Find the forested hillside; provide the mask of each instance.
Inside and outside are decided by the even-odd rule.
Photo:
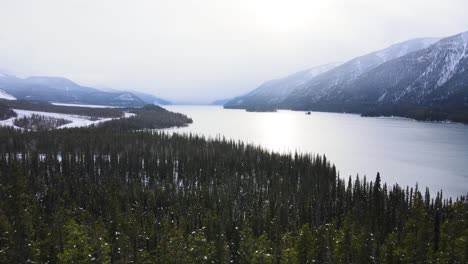
[[[51,116],[44,116],[48,113],[53,113],[66,114],[65,118],[57,118],[64,119],[75,117],[80,117],[92,121],[97,121],[94,123],[88,123],[80,124],[70,127],[85,126],[98,126],[121,131],[148,129],[154,129],[185,126],[190,123],[192,123],[192,119],[182,114],[169,111],[159,106],[151,104],[146,105],[140,108],[128,107],[130,108],[98,108],[75,106],[71,106],[55,105],[47,102],[37,101],[37,102],[22,100],[9,101],[0,99],[0,121],[10,118],[19,116],[12,109],[17,109],[31,111],[35,111],[35,117],[29,115],[13,121],[14,125],[32,130],[58,128],[62,125],[67,124],[67,122],[56,122],[51,120],[57,117],[51,119]]]
[[[71,129],[31,132],[0,128],[0,263],[294,263],[468,263],[468,206],[466,198],[444,199],[440,191],[432,198],[427,190],[382,184],[379,175],[372,179],[339,177],[334,166],[324,157],[305,154],[279,155],[254,146],[222,139],[208,140],[194,136],[171,136],[156,132],[119,132],[106,128]]]
[[[116,119],[106,122],[99,124],[100,127],[108,128],[114,130],[124,131],[128,131],[146,129],[156,129],[174,127],[180,127],[185,126],[193,122],[193,120],[185,115],[169,111],[159,106],[150,104],[140,108],[131,108],[125,109],[128,111],[134,115],[134,116],[127,118]]]
[[[18,127],[27,129],[32,130],[43,130],[54,129],[67,124],[72,123],[72,121],[61,118],[45,117],[40,115],[34,114],[28,117],[26,117],[18,118],[13,121],[13,124]]]
[[[102,117],[116,118],[121,117],[124,115],[122,108],[99,108],[87,107],[71,106],[55,105],[48,102],[40,101],[14,100],[16,101],[4,100],[0,99],[0,104],[3,104],[13,109],[20,109],[24,110],[46,112],[57,113],[86,116],[95,118]]]
[[[0,100],[0,120],[4,120],[9,118],[17,116],[16,115],[16,114],[9,106],[5,104]]]

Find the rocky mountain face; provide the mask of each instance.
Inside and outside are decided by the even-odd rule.
[[[306,83],[284,93],[284,98],[266,101],[269,107],[284,109],[347,112],[360,113],[366,115],[392,115],[405,116],[423,120],[451,120],[463,122],[468,122],[468,31],[442,39],[427,38],[410,40],[390,47],[386,49],[361,56],[316,76]],[[224,106],[235,108],[249,108],[252,101],[247,98],[238,98],[236,102],[230,101]]]
[[[468,103],[466,96],[468,92],[468,31],[442,40],[427,48],[407,55],[384,64],[369,72],[347,87],[341,99],[345,102],[361,102],[365,103],[374,102],[381,104],[392,104],[405,103],[430,106],[434,105],[461,104],[458,106]]]
[[[439,39],[433,38],[420,38],[393,45],[385,49],[361,56],[342,64],[330,64],[317,67],[291,75],[285,78],[267,82],[252,92],[244,96],[227,103],[225,107],[242,108],[247,108],[259,103],[264,104],[276,104],[279,108],[285,105],[296,104],[299,108],[304,106],[304,98],[308,102],[315,101],[333,91],[347,85],[355,80],[363,74],[388,61],[405,55],[411,52],[425,48]]]

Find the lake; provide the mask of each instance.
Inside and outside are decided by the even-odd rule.
[[[194,123],[187,127],[171,129],[166,131],[181,133],[194,133],[210,137],[223,136],[230,139],[240,140],[265,147],[271,150],[283,152],[306,152],[326,155],[329,160],[336,165],[341,177],[347,179],[349,175],[367,175],[368,180],[374,180],[376,173],[380,172],[382,180],[390,184],[397,183],[403,186],[419,184],[419,189],[423,190],[427,185],[433,194],[442,188],[445,196],[456,196],[468,193],[468,125],[443,123],[419,122],[402,118],[373,118],[350,114],[313,112],[306,116],[304,112],[282,111],[271,113],[247,112],[243,110],[224,109],[219,106],[167,106],[169,110],[186,114],[193,119]]]

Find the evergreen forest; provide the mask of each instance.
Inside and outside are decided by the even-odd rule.
[[[466,196],[446,198],[441,191],[431,193],[428,189],[384,184],[378,173],[371,178],[361,176],[341,177],[332,163],[324,156],[297,153],[285,154],[273,153],[259,147],[221,138],[209,139],[193,135],[171,135],[150,130],[136,131],[104,127],[29,131],[0,128],[0,263],[302,263],[468,263],[468,202]]]

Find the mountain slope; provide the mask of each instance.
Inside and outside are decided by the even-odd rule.
[[[260,109],[284,109],[316,111],[349,112],[372,116],[391,115],[408,117],[420,120],[447,120],[468,123],[468,31],[441,39],[428,38],[422,39],[415,39],[394,45],[386,49],[361,56],[314,77],[304,84],[296,86],[292,89],[284,88],[281,92],[275,91],[276,95],[280,94],[285,97],[271,95],[264,93],[263,101],[255,99],[255,94],[259,89],[245,96],[227,103],[224,107],[231,108]]]
[[[364,115],[383,115],[387,116],[391,115],[408,117],[420,120],[450,120],[459,122],[468,123],[468,32],[455,35],[445,38],[425,48],[388,61],[362,74],[353,80],[330,89],[322,90],[323,94],[311,91],[307,94],[294,94],[282,103],[281,107],[296,110],[310,110],[360,113]]]
[[[0,99],[15,100],[16,100],[16,98],[7,93],[2,90],[0,90]]]
[[[358,57],[340,65],[330,65],[333,67],[326,68],[316,74],[309,75],[310,78],[301,78],[307,71],[297,73],[282,79],[270,81],[266,83],[247,95],[228,102],[224,107],[231,108],[246,108],[264,106],[282,108],[297,108],[302,109],[307,107],[307,105],[316,101],[334,91],[351,83],[357,79],[363,74],[373,69],[386,62],[405,55],[412,52],[425,48],[439,40],[438,38],[417,38],[393,45],[385,49],[374,52]]]
[[[237,97],[227,102],[224,106],[228,107],[239,108],[252,106],[276,104],[279,103],[292,92],[308,82],[318,75],[330,70],[340,64],[335,63],[333,64],[328,64],[315,67],[295,73],[286,77],[265,82],[256,89],[249,93],[243,96]]]
[[[409,53],[426,48],[440,39],[434,38],[418,38],[399,43],[382,50],[370,53],[366,55],[355,58],[332,70],[313,79],[302,87],[289,95],[282,103],[283,106],[293,106],[299,108],[304,108],[309,104],[317,102],[331,93],[339,93],[342,89],[358,79],[363,75],[384,63],[403,56]]]
[[[169,105],[172,103],[171,102],[162,98],[156,96],[152,94],[132,90],[128,90],[124,89],[125,90],[120,90],[103,86],[98,87],[100,88],[96,88],[101,91],[113,93],[124,92],[131,93],[133,94],[142,100],[147,104],[165,105]]]
[[[143,106],[145,102],[133,94],[128,92],[106,92],[93,88],[79,85],[67,79],[59,77],[31,77],[24,79],[19,78],[9,75],[0,76],[0,89],[13,96],[18,99],[44,101],[66,103],[91,104],[102,105],[125,106]]]
[[[236,98],[237,97],[230,97],[232,98],[220,99],[213,101],[210,103],[208,104],[213,105],[222,106]]]
[[[347,88],[345,101],[352,102],[377,102],[381,104],[390,104],[403,103],[421,105],[444,105],[448,104],[462,106],[467,103],[468,81],[468,31],[454,36],[443,39],[430,47],[410,54],[382,65],[362,77]]]
[[[169,105],[172,103],[164,99],[158,97],[151,94],[141,92],[130,90],[125,90],[125,92],[127,92],[131,93],[135,95],[142,100],[147,104],[164,105]]]

